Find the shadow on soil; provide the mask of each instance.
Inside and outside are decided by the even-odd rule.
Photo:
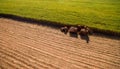
[[[23,17],[9,14],[0,14],[0,18],[4,18],[13,19],[14,20],[23,22],[28,23],[40,25],[47,26],[54,28],[60,29],[59,28],[65,25],[58,22],[54,22],[45,20],[38,20],[36,19]]]
[[[84,35],[80,35],[80,38],[86,41],[86,43],[89,43],[90,39],[88,35],[82,36]]]
[[[90,39],[88,35],[78,35],[77,33],[69,33],[69,36],[74,38],[78,38],[80,36],[80,40],[81,39],[86,41],[86,43],[89,43]]]
[[[78,34],[76,33],[69,33],[70,38],[71,37],[78,38]]]
[[[40,25],[51,27],[56,29],[60,29],[60,27],[64,26],[67,24],[59,23],[61,22],[56,22],[44,20],[38,20],[36,19],[23,17],[15,15],[10,14],[6,14],[0,13],[0,18],[4,18],[13,19],[14,20],[23,22],[28,23]],[[100,36],[101,38],[101,36],[109,38],[116,39],[120,40],[120,32],[116,32],[105,30],[98,29],[96,28],[92,28],[90,27],[92,30],[95,36]],[[81,36],[82,39],[86,39],[87,42],[89,42],[89,37],[87,36],[85,37]],[[78,35],[74,35],[72,34],[69,36],[73,37],[78,38]],[[76,25],[66,25],[68,26],[74,26]],[[65,32],[65,34],[66,34],[66,33]]]

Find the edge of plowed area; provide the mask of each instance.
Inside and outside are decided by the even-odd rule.
[[[54,28],[54,27],[43,25],[45,26],[40,25],[36,25],[36,22],[35,24],[27,22],[23,22],[11,19],[4,18],[0,18],[0,62],[0,67],[4,69],[6,68],[11,69],[53,69],[119,69],[120,67],[120,41],[118,40],[107,38],[106,37],[101,35],[100,37],[93,35],[95,36],[89,36],[90,38],[90,42],[88,43],[84,42],[86,41],[79,38],[74,38],[69,36],[69,34],[66,35],[59,30]]]
[[[48,26],[55,28],[59,28],[66,25],[69,26],[76,26],[74,25],[65,24],[58,22],[50,21],[44,20],[40,20],[32,18],[24,17],[11,14],[8,14],[0,13],[0,17],[8,18],[11,19],[24,22],[35,24],[41,25]],[[109,36],[112,37],[110,36],[116,37],[114,36],[120,37],[120,32],[112,31],[108,30],[104,30],[96,28],[90,27],[93,31],[95,35],[100,35]]]

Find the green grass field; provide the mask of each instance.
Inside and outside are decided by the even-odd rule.
[[[119,32],[120,32],[120,0],[0,0],[0,13],[9,14],[17,15],[19,16],[32,18],[36,19],[52,21],[59,22],[67,24],[71,24],[73,25],[80,24],[101,29],[114,31]]]

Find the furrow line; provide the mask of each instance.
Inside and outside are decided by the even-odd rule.
[[[15,66],[16,65],[12,63],[7,60],[0,57],[1,62],[0,67],[0,69],[19,69]]]
[[[77,54],[82,55],[88,56],[94,58],[100,59],[101,61],[101,59],[109,62],[115,63],[119,65],[120,65],[119,61],[120,61],[120,60],[117,60],[119,62],[115,62],[115,60],[113,61],[108,60],[104,58],[94,56],[80,53],[80,50],[79,53],[76,52],[71,50],[65,49],[66,48],[60,46],[64,45],[65,46],[69,46],[69,47],[71,46],[66,44],[55,42],[57,41],[52,42],[52,41],[48,43],[46,42],[49,40],[43,39],[42,41],[42,38],[40,42],[42,42],[44,44],[48,44],[50,48],[51,47],[54,48],[52,47],[60,49],[61,47],[61,50],[68,50],[65,52],[71,52],[72,54],[77,53]],[[81,51],[85,52],[82,50],[81,50]],[[32,40],[34,40],[33,38]],[[87,50],[86,52],[88,52]],[[36,41],[36,43],[37,43],[37,42]],[[106,55],[106,57],[107,57],[107,56]]]
[[[17,64],[23,63],[22,62],[16,59],[14,59],[14,57],[9,56],[10,54],[6,52],[10,52],[9,51],[13,53],[14,54],[18,54],[18,56],[21,55],[20,59],[22,60],[26,60],[23,58],[27,58],[28,54],[29,55],[31,55],[31,57],[35,57],[37,59],[42,59],[41,57],[45,57],[48,59],[51,59],[50,58],[59,60],[57,59],[63,60],[63,61],[67,59],[68,60],[64,62],[67,62],[71,64],[74,64],[76,67],[91,68],[91,69],[96,68],[102,69],[104,66],[105,64],[105,69],[107,65],[111,65],[110,67],[114,68],[116,66],[116,68],[115,69],[119,69],[120,67],[120,63],[119,62],[120,60],[119,53],[116,52],[119,52],[119,42],[114,40],[101,38],[97,37],[91,37],[95,39],[89,45],[84,43],[83,41],[79,42],[79,39],[77,39],[70,37],[64,37],[67,35],[60,34],[60,31],[56,30],[55,30],[56,32],[55,33],[51,27],[51,29],[46,27],[38,26],[33,26],[30,24],[25,24],[17,25],[17,21],[15,25],[12,22],[9,21],[9,20],[5,22],[4,27],[2,24],[0,25],[3,29],[4,30],[0,30],[0,42],[3,46],[0,47],[3,47],[2,50],[2,52],[0,52],[5,54],[1,56],[7,55],[8,57],[7,59],[13,60],[17,60]],[[101,45],[103,45],[102,47],[97,44],[103,43],[100,41],[106,41]],[[23,65],[23,67],[26,66],[27,68],[27,65]],[[111,41],[114,41],[110,43],[107,43]],[[24,53],[22,54],[18,53],[19,52]],[[30,59],[34,60],[32,58],[28,57]],[[47,60],[47,64],[48,63],[50,62]],[[32,27],[31,28],[29,27],[28,26],[28,25]],[[115,45],[115,47],[111,47],[114,45]],[[7,47],[5,48],[4,45],[5,45]],[[50,63],[51,64],[53,64],[54,65],[54,63]],[[100,64],[98,63],[102,63],[102,65]],[[83,47],[79,46],[82,45]],[[22,55],[25,54],[26,56]],[[11,46],[9,47],[8,45],[9,45]],[[41,56],[40,58],[40,55],[43,55]],[[95,64],[96,62],[97,64],[97,65]],[[96,40],[99,39],[101,40]],[[92,47],[87,47],[90,46]],[[109,49],[111,50],[106,50]],[[37,56],[38,55],[39,53],[39,56]],[[5,50],[4,52],[4,48]],[[8,51],[6,50],[8,49]],[[36,55],[34,55],[35,53]],[[36,61],[35,59],[34,61]],[[44,62],[46,62],[45,60]],[[57,67],[56,64],[55,65]],[[118,68],[117,67],[118,66],[119,66]],[[22,26],[23,25],[25,26]],[[14,30],[15,29],[17,30]],[[58,35],[59,34],[61,35]],[[114,42],[116,43],[113,43]],[[77,46],[74,46],[75,45]],[[82,50],[83,49],[85,50]],[[65,57],[62,57],[63,56]]]
[[[4,58],[0,56],[0,69],[10,69],[14,68],[17,69],[16,65],[11,62],[8,60],[7,60]],[[0,54],[2,55],[1,52]]]
[[[44,26],[32,25],[19,22],[21,23],[18,23],[18,21],[14,21],[17,22],[17,25],[14,25],[15,27],[25,30],[31,31],[35,31],[40,29],[40,33],[41,32],[44,34],[45,31],[43,30],[46,30],[46,33],[50,33],[57,34],[57,36],[59,32],[60,34],[61,32],[55,29]],[[25,29],[22,27],[27,27]],[[14,23],[11,23],[12,27],[13,26],[12,24]],[[5,22],[8,24],[11,24],[9,23]],[[50,28],[49,29],[49,30],[46,29]],[[31,27],[34,26],[36,27]],[[15,24],[16,24],[16,23],[15,22]],[[56,32],[55,33],[55,31],[56,31]],[[63,34],[61,34],[61,35],[62,35]]]
[[[44,45],[45,47],[42,47],[42,51],[43,49],[50,49],[49,51],[52,49],[53,52],[55,50],[57,52],[56,56],[58,54],[61,54],[65,52],[65,53],[68,53],[68,54],[73,54],[73,56],[76,56],[79,57],[81,60],[84,60],[84,61],[88,59],[90,59],[90,62],[92,60],[92,63],[94,64],[94,63],[97,63],[94,61],[101,62],[104,67],[104,63],[109,64],[109,65],[115,65],[115,66],[119,66],[119,64],[117,65],[117,63],[115,62],[113,63],[113,61],[110,62],[110,61],[102,60],[102,59],[96,59],[95,57],[92,57],[91,59],[90,55],[89,56],[88,55],[84,55],[84,54],[74,54],[73,50],[72,52],[68,50],[66,51],[65,49],[62,48],[57,48],[53,46],[53,45],[57,45],[53,43],[45,43],[46,41],[43,40],[43,41],[41,41],[42,44],[41,45]],[[39,49],[40,47],[39,48],[36,46],[36,48],[38,48]],[[58,52],[62,52],[62,53],[58,53]],[[26,44],[27,42],[23,43]],[[59,56],[62,56],[62,55],[59,55]],[[53,44],[53,45],[50,44]],[[81,56],[81,55],[83,55]],[[116,63],[114,64],[114,63]],[[37,43],[36,43],[37,44]],[[39,43],[40,44],[40,43]],[[29,45],[29,44],[28,44]],[[47,51],[47,50],[46,51]],[[66,54],[67,55],[67,54]],[[65,56],[65,55],[64,56]],[[74,58],[74,57],[73,57]],[[69,58],[70,59],[70,58]],[[82,59],[81,58],[82,58]],[[80,62],[80,61],[79,61]],[[87,62],[87,61],[86,61]],[[98,66],[99,66],[99,65]]]
[[[1,51],[0,49],[0,55],[1,53],[0,60],[1,60],[8,64],[14,68],[19,69],[24,69],[22,68],[28,69],[30,69],[23,66],[23,65],[16,60],[12,58],[6,54],[2,52]]]
[[[27,30],[32,32],[32,30],[34,31],[36,31],[36,30],[40,29],[40,33],[43,34],[46,32],[46,34],[52,33],[52,37],[53,35],[57,35],[58,36],[58,32],[60,34],[61,32],[52,28],[49,28],[49,30],[47,30],[48,28],[46,27],[46,28],[42,29],[41,28],[43,28],[42,26],[37,26],[33,28],[27,25],[25,26],[26,28],[25,30],[27,29]],[[22,25],[22,27],[19,27],[19,28],[22,28],[24,26]],[[61,35],[59,35],[59,36],[64,36],[61,34]],[[63,40],[64,38],[62,38]],[[38,27],[36,28],[36,27]],[[31,29],[33,29],[31,30]],[[44,31],[44,30],[46,30]],[[103,40],[103,39],[102,39]],[[106,41],[106,40],[105,41]],[[96,42],[95,42],[96,43]]]
[[[65,61],[65,60],[76,65],[82,66],[81,65],[79,62],[78,65],[75,61],[71,61],[71,59],[62,58],[61,56],[55,55],[51,53],[41,50],[37,48],[31,46],[27,44],[20,44],[23,45],[26,47],[34,50],[45,54],[56,58],[61,59]],[[97,67],[97,66],[91,65],[89,65],[86,63],[81,62],[83,66],[84,65],[86,67],[91,68],[91,69],[95,67]],[[99,67],[98,67],[98,68],[103,69]],[[95,66],[93,67],[91,66]]]
[[[103,54],[102,51],[101,53]],[[113,55],[111,55],[109,54],[111,56]],[[114,57],[116,57],[115,55]],[[119,58],[118,56],[117,58]],[[26,31],[26,33],[27,33],[27,32]],[[82,44],[83,44],[83,43],[82,42]],[[100,52],[99,51],[99,53],[100,53]],[[108,55],[108,54],[107,54],[107,55]]]
[[[110,57],[113,56],[113,57],[116,57],[120,59],[120,57],[117,56],[115,55],[113,56],[113,54],[107,53],[106,54],[100,51],[96,51],[97,53],[99,53],[99,54],[103,54],[108,56],[110,56]],[[62,38],[59,38],[59,41],[58,42],[60,42],[60,40],[63,41],[63,39]],[[66,40],[69,41],[70,43],[73,43],[73,41],[70,40]],[[86,45],[83,42],[82,45]],[[51,38],[53,37],[54,38],[55,36],[52,36]],[[28,32],[26,32],[26,35],[27,33],[29,34]],[[32,35],[32,37],[34,36]],[[45,36],[44,38],[46,38]],[[79,44],[80,46],[81,44]],[[27,37],[27,36],[24,36]],[[64,40],[64,41],[66,41]],[[43,33],[44,34],[44,33]],[[46,34],[45,34],[46,35]],[[42,35],[43,36],[43,35]],[[50,36],[50,35],[49,35]],[[57,38],[57,37],[56,37]],[[48,38],[47,38],[48,39]],[[62,39],[62,40],[61,39]],[[79,42],[78,43],[79,43]]]
[[[54,45],[58,44],[60,44],[61,47],[61,43],[59,43],[55,41],[53,43],[51,40],[51,43],[49,41],[49,44],[52,44],[52,46],[58,47],[60,45],[56,46]],[[46,43],[47,43],[48,40],[46,38],[45,40],[43,36],[43,38],[39,37],[41,38],[41,42]],[[109,60],[103,58],[97,57],[98,58],[109,61]],[[32,39],[29,37],[28,36],[29,39],[33,40],[35,39]],[[68,46],[70,46],[69,44]],[[92,57],[94,57],[93,55]],[[114,63],[116,63],[115,61]],[[42,39],[43,39],[43,40],[42,41]],[[36,43],[37,43],[37,42],[36,41]],[[63,44],[63,43],[62,42],[62,44]],[[65,44],[64,43],[64,45],[65,45]],[[89,57],[90,57],[90,56],[89,55]],[[113,62],[113,61],[112,60],[112,62]],[[55,44],[55,43],[56,43],[56,44]]]
[[[23,47],[20,47],[22,49],[23,48],[23,50],[21,51],[21,53],[26,53],[24,52],[24,49],[28,48],[27,49],[30,49],[35,51],[37,51],[36,53],[39,53],[39,55],[49,58],[48,57],[52,57],[54,59],[60,60],[60,59],[65,62],[65,61],[69,63],[72,63],[64,59],[58,58],[54,56],[49,54],[43,53],[43,52],[36,50],[25,45],[20,43],[20,44],[17,44],[17,45],[23,46]],[[81,68],[84,69],[84,68],[90,69],[90,68],[81,65],[81,67],[77,65],[74,65],[76,67],[81,69]],[[18,48],[19,46],[17,46]],[[4,47],[5,47],[5,46]],[[7,46],[6,46],[7,47]],[[20,52],[20,51],[19,51]],[[73,63],[72,64],[73,64]]]
[[[28,61],[32,61],[28,63],[35,64],[37,64],[35,65],[42,67],[46,69],[50,68],[49,67],[53,69],[59,69],[59,68],[54,66],[50,64],[44,63],[46,62],[40,61],[40,60],[35,58],[35,57],[28,55],[25,54],[13,49],[7,49],[7,46],[6,49],[4,45],[4,49],[1,47],[0,46],[1,49],[9,51],[9,53],[11,53],[17,56],[18,57],[22,58]],[[41,66],[40,64],[41,62]],[[38,62],[39,62],[39,63],[38,64]],[[44,64],[44,65],[43,66],[43,64]],[[38,67],[38,68],[39,68],[40,67]]]
[[[47,33],[52,33],[56,35],[63,36],[64,34],[62,34],[59,29],[56,30],[56,29],[50,27],[47,27],[47,26],[42,26],[40,25],[38,26],[38,25],[34,25],[34,28],[33,25],[27,24],[24,23],[22,24],[22,23],[17,23],[17,26],[18,28],[23,29],[22,27],[26,27],[26,29],[31,31],[31,28],[32,30],[37,30],[40,29],[40,32],[44,33],[46,31]],[[48,28],[49,30],[47,30]],[[106,39],[104,39],[106,41]],[[101,37],[102,40],[103,40]],[[46,30],[44,31],[44,30]],[[24,24],[24,25],[23,25]],[[19,26],[19,27],[18,26]],[[58,34],[59,33],[59,34]],[[97,40],[97,39],[96,39]]]
[[[77,52],[70,50],[66,49],[63,47],[59,47],[62,45],[58,45],[53,42],[54,43],[50,42],[52,43],[45,43],[47,42],[43,40],[41,41],[43,46],[43,44],[49,45],[47,47],[43,47],[43,49],[49,49],[47,48],[51,49],[50,48],[59,52],[61,52],[65,53],[63,52],[74,55],[75,56],[82,57],[80,58],[88,59],[99,62],[105,63],[110,65],[119,66],[120,66],[119,60],[118,62],[116,62],[106,59],[95,56],[90,55],[86,54],[82,54],[82,52],[85,52],[83,51],[81,52],[80,50],[78,54]],[[57,46],[54,46],[55,45]]]
[[[112,61],[112,64],[115,63],[114,65],[117,64],[119,65],[118,63]],[[54,43],[49,43],[49,44],[53,44],[53,46],[56,45]],[[107,61],[109,61],[108,59]],[[99,57],[96,57],[99,58]],[[44,42],[44,40],[43,41]],[[33,39],[32,39],[33,40]],[[46,41],[45,41],[46,42]],[[100,58],[101,59],[101,58]],[[101,61],[101,60],[100,60]],[[104,61],[105,62],[105,61]],[[108,63],[108,62],[107,62]],[[111,64],[111,63],[110,64]]]
[[[14,60],[18,62],[18,64],[25,68],[30,69],[28,68],[32,69],[30,68],[34,69],[38,69],[40,67],[33,66],[32,64],[28,64],[31,63],[23,59],[20,58],[22,57],[15,55],[17,54],[12,53],[8,51],[4,50],[1,49],[0,52],[6,55],[8,56],[6,57],[10,57],[14,62]]]

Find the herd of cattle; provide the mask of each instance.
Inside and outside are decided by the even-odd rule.
[[[75,26],[65,26],[60,28],[61,32],[64,32],[66,35],[69,31],[70,34],[78,34],[84,36],[89,35],[87,34],[92,34],[92,30],[87,26],[84,26],[79,25]]]

